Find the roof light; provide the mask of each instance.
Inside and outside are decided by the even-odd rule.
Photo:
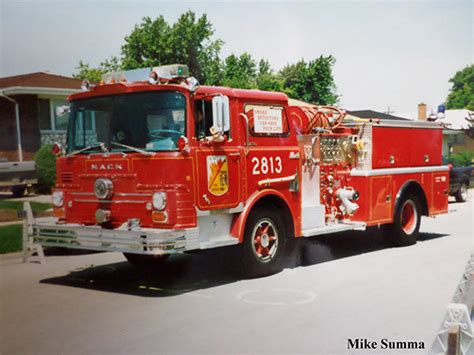
[[[91,85],[90,84],[89,80],[85,79],[82,82],[81,88],[83,91],[87,91],[89,90]]]
[[[197,79],[193,77],[190,77],[185,80],[187,81],[185,81],[190,91],[193,92],[197,90],[199,86],[199,83]]]
[[[154,84],[158,83],[159,79],[159,78],[158,74],[154,71],[151,71],[149,75],[148,81],[149,83],[154,85]]]
[[[189,70],[187,66],[185,65],[177,64],[173,64],[171,65],[167,65],[155,67],[152,70],[158,74],[159,78],[163,79],[168,80],[179,78],[185,78],[189,77]]]
[[[155,84],[161,81],[169,81],[177,79],[184,79],[189,77],[189,70],[186,65],[176,64],[171,65],[159,66],[151,68],[144,68],[125,71],[108,72],[102,76],[102,81],[106,83],[106,84],[123,82],[125,81],[130,82],[140,82],[147,81],[153,84]],[[153,76],[151,81],[149,76]]]

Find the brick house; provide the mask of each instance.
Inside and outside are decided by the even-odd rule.
[[[56,115],[56,107],[66,104],[68,95],[80,91],[82,80],[43,72],[27,74],[0,78],[0,130],[1,134],[0,145],[0,160],[14,161],[19,160],[19,155],[17,141],[17,131],[15,107],[15,101],[18,105],[19,121],[23,160],[33,160],[35,152],[44,144],[56,142],[65,143],[68,114],[60,117]]]
[[[463,152],[467,152],[474,153],[474,112],[467,109],[450,109],[440,113],[433,108],[428,116],[426,104],[420,103],[418,106],[418,120],[425,120],[442,124],[445,128],[443,132],[443,156],[446,160],[450,159],[452,154],[457,154]]]

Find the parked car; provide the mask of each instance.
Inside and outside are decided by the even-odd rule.
[[[14,197],[22,197],[26,192],[28,187],[30,187],[38,182],[36,174],[35,161],[26,161],[18,162],[20,161],[10,162],[3,159],[0,162],[0,189],[9,189],[12,193]]]
[[[468,195],[468,189],[472,184],[474,180],[474,166],[462,167],[456,167],[449,165],[451,166],[450,173],[450,196],[454,196],[457,202],[463,202],[467,201]]]

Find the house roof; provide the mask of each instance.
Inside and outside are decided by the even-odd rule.
[[[0,78],[0,91],[7,95],[20,94],[65,94],[67,95],[79,91],[81,87],[82,81],[79,79],[42,72],[38,72],[32,73]]]
[[[359,118],[368,119],[372,119],[391,120],[407,120],[409,119],[384,113],[371,110],[357,110],[353,111],[347,111],[348,114]]]

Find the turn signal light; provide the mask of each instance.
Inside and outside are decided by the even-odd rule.
[[[167,222],[168,218],[168,216],[167,212],[158,211],[154,211],[152,214],[152,219],[154,223],[163,223]]]
[[[65,218],[65,212],[64,208],[54,208],[53,210],[53,214],[55,218],[61,219]]]

